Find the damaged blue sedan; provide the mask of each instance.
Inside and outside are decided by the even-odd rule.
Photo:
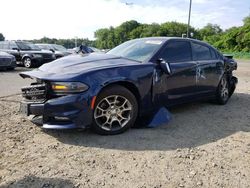
[[[232,72],[237,69],[237,63],[229,56],[224,56],[213,47],[203,42],[192,39],[160,37],[154,37],[131,40],[116,47],[105,54],[94,53],[90,54],[68,56],[43,65],[39,68],[32,71],[20,73],[21,77],[34,79],[34,82],[29,86],[22,88],[23,99],[20,106],[21,112],[27,115],[34,115],[33,122],[40,122],[43,128],[52,129],[91,128],[98,134],[110,135],[122,133],[135,125],[136,120],[141,119],[155,113],[162,107],[167,107],[196,100],[213,99],[220,104],[226,104],[235,89],[237,82],[237,78],[233,76]]]

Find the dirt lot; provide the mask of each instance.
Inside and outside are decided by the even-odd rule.
[[[173,120],[167,125],[152,129],[132,129],[124,134],[115,136],[99,136],[87,131],[43,131],[28,121],[18,113],[20,96],[5,97],[0,99],[0,187],[131,187],[209,187],[239,187],[244,188],[250,186],[250,62],[241,62],[237,73],[239,84],[236,92],[227,105],[221,106],[209,103],[195,103],[181,106],[171,109]]]

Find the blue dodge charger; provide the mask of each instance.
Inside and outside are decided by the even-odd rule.
[[[237,78],[233,76],[232,72],[237,69],[237,64],[232,57],[224,56],[213,47],[203,42],[191,39],[160,37],[153,37],[131,40],[126,42],[116,47],[105,54],[97,53],[68,56],[43,65],[39,68],[32,71],[20,73],[23,78],[30,78],[34,79],[34,83],[29,86],[22,88],[23,99],[20,106],[21,112],[27,115],[34,115],[33,122],[40,124],[47,129],[92,128],[97,134],[118,134],[125,131],[134,125],[136,120],[140,118],[146,117],[161,108],[196,100],[207,99],[213,99],[220,104],[226,104],[235,89],[237,82]]]

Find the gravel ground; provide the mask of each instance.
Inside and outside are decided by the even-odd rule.
[[[21,98],[19,95],[0,98],[0,187],[50,187],[131,187],[135,188],[154,187],[224,187],[241,188],[250,187],[250,62],[242,62],[237,72],[239,84],[235,93],[226,106],[221,106],[209,103],[194,103],[172,108],[173,120],[167,125],[152,129],[132,129],[124,134],[113,136],[100,136],[88,131],[44,131],[34,125],[18,113],[19,102]]]

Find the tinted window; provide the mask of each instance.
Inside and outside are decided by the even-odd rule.
[[[223,60],[224,59],[222,55],[218,52],[216,53],[218,58],[218,59]]]
[[[193,52],[194,60],[207,60],[212,59],[209,47],[195,43],[192,43]]]
[[[161,54],[161,58],[162,58],[168,62],[172,63],[175,62],[191,61],[192,59],[191,49],[190,44],[188,41],[169,41],[167,44],[166,48],[165,48],[163,53]]]
[[[211,49],[210,50],[212,59],[217,59],[217,56],[215,50]]]
[[[14,43],[16,42],[11,41],[9,44],[10,49],[17,48],[19,47]]]

